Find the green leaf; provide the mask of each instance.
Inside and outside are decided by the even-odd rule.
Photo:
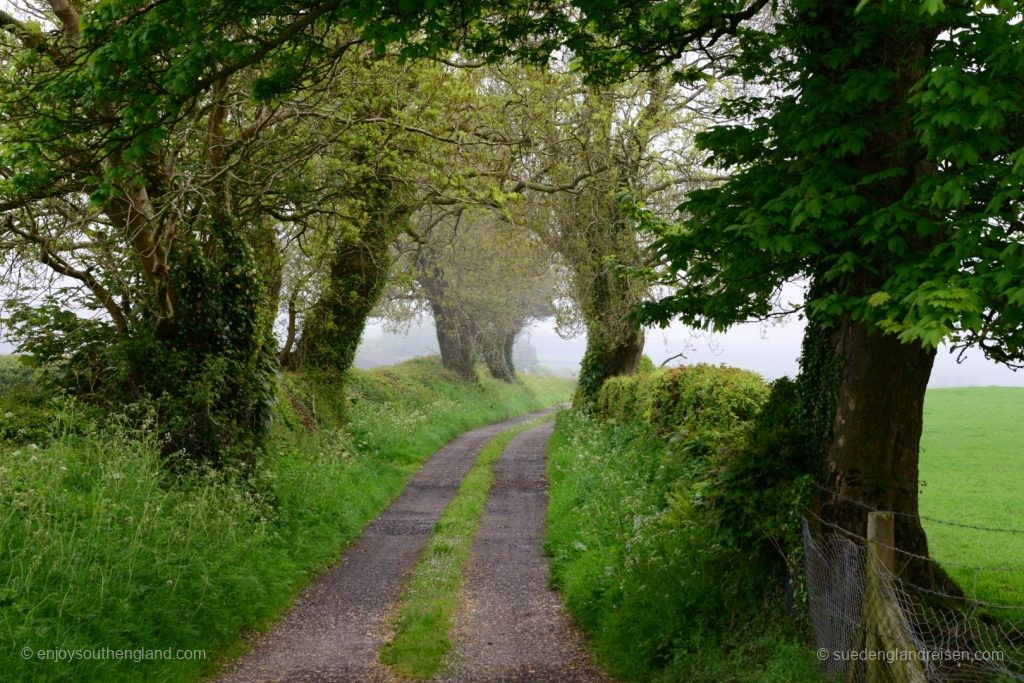
[[[891,296],[888,292],[880,291],[870,296],[868,300],[868,305],[872,307],[879,307],[891,300]]]

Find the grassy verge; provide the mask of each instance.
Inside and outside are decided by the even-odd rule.
[[[546,548],[552,558],[552,576],[568,608],[587,635],[599,660],[612,675],[632,681],[820,681],[817,661],[787,609],[781,590],[766,590],[744,557],[719,545],[706,517],[700,513],[702,496],[716,465],[686,446],[686,440],[666,438],[641,421],[602,422],[570,411],[561,413],[549,450],[550,496]]]
[[[49,437],[28,444],[23,437],[41,426],[27,420],[8,394],[2,397],[0,419],[27,427],[9,430],[18,440],[0,443],[0,667],[5,681],[112,680],[192,680],[214,673],[218,658],[242,650],[241,633],[271,624],[316,573],[326,567],[401,490],[420,462],[461,431],[566,400],[573,389],[565,380],[526,376],[511,386],[485,379],[476,387],[457,381],[434,361],[423,359],[376,371],[354,373],[345,392],[315,377],[288,376],[284,383],[302,407],[302,418],[283,391],[273,444],[256,479],[243,483],[229,474],[196,473],[172,481],[160,464],[158,443],[146,433],[112,417],[102,426],[72,405],[58,405],[47,399]],[[131,650],[127,658],[69,660],[55,651],[94,650]],[[201,649],[204,655],[191,659],[145,659],[147,650],[166,651]],[[316,421],[317,430],[304,428],[301,420]]]
[[[923,484],[920,505],[922,515],[956,523],[984,527],[1017,529],[1018,533],[988,531],[924,521],[932,554],[969,593],[989,602],[1024,606],[1024,516],[1021,512],[1021,493],[1024,489],[1024,420],[1024,388],[1006,387],[973,387],[930,390],[926,399],[920,468]],[[961,568],[954,565],[1006,568],[1019,568],[1017,572],[973,570]]]
[[[458,605],[462,574],[494,479],[494,466],[513,437],[550,419],[543,418],[510,428],[493,439],[481,450],[473,467],[467,474],[456,495],[446,507],[404,589],[393,621],[394,635],[381,651],[381,660],[403,675],[416,678],[429,678],[438,672],[451,646],[450,633],[453,615]]]

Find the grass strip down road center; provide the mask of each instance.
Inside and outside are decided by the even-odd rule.
[[[439,671],[452,644],[450,635],[454,614],[459,602],[459,594],[463,573],[494,478],[494,467],[511,440],[519,434],[553,419],[553,414],[507,429],[486,444],[481,450],[474,465],[463,480],[455,497],[449,502],[437,523],[422,555],[410,575],[391,621],[394,636],[382,649],[381,660],[402,675],[415,678],[429,678]]]

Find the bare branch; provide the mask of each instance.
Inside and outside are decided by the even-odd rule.
[[[116,302],[111,292],[102,285],[89,271],[76,268],[71,264],[60,254],[52,248],[51,241],[35,232],[23,229],[17,226],[12,216],[7,213],[0,223],[0,229],[7,230],[40,247],[40,261],[45,265],[60,274],[80,281],[95,295],[108,313],[118,332],[124,334],[127,330],[127,321],[121,308]]]

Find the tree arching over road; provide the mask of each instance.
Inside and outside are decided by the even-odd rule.
[[[830,402],[814,432],[827,434],[813,463],[831,493],[820,504],[827,517],[853,531],[864,527],[860,503],[906,513],[896,532],[900,547],[927,555],[926,536],[915,519],[922,401],[936,349],[942,343],[978,346],[998,362],[1019,363],[1024,339],[1024,264],[1021,209],[1024,166],[1024,27],[1017,2],[949,0],[832,2],[592,0],[545,4],[464,0],[435,4],[239,0],[231,3],[105,2],[78,4],[54,0],[33,10],[54,28],[1,13],[3,99],[0,103],[0,207],[6,252],[20,261],[33,249],[41,266],[73,281],[105,318],[83,324],[60,305],[19,307],[28,347],[54,358],[65,353],[32,330],[48,329],[65,345],[84,337],[83,353],[122,353],[110,380],[128,393],[172,397],[168,427],[176,446],[215,463],[228,451],[249,458],[266,426],[274,365],[269,312],[281,265],[271,229],[315,195],[316,170],[300,184],[284,184],[268,169],[283,156],[309,154],[294,136],[300,121],[287,106],[333,76],[356,51],[455,62],[509,58],[538,65],[568,57],[590,85],[605,84],[580,106],[595,115],[587,123],[617,133],[600,98],[619,84],[651,78],[643,99],[651,107],[664,83],[692,84],[729,77],[750,86],[724,96],[717,125],[697,139],[713,170],[729,178],[687,196],[678,226],[642,209],[633,217],[662,233],[656,244],[659,280],[672,291],[643,308],[644,320],[722,327],[769,313],[781,283],[800,277],[811,282],[805,311],[810,321],[805,372],[826,372],[809,384],[828,385],[812,399]],[[619,175],[572,174],[552,180],[578,193],[557,199],[572,217],[595,210],[603,227],[626,226],[609,197],[634,188],[635,169],[614,159]],[[379,255],[402,217],[418,208],[365,178],[368,200],[391,205],[372,252]],[[339,293],[323,286],[320,313],[339,303]],[[633,346],[611,343],[628,371]],[[591,273],[599,283],[619,277],[602,266]],[[254,144],[270,137],[285,146],[274,152]],[[280,199],[274,207],[252,201],[256,195]],[[333,261],[350,275],[346,251]],[[378,283],[369,283],[364,300],[376,298]],[[581,153],[579,163],[610,165]],[[338,343],[343,365],[351,339]],[[635,224],[621,230],[635,242]],[[530,192],[532,178],[513,187]]]

